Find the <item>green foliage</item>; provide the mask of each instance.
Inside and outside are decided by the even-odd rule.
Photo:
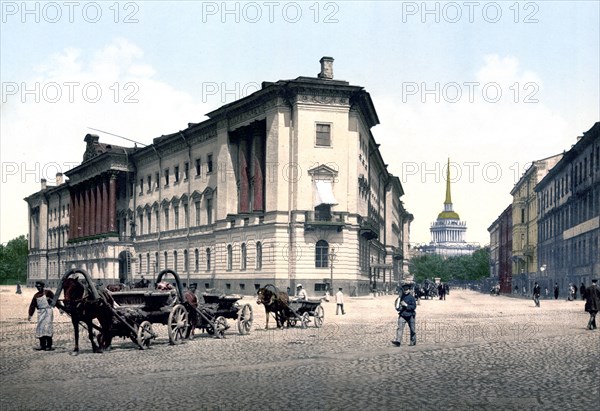
[[[421,282],[427,279],[439,278],[444,282],[454,280],[477,280],[483,278],[489,277],[489,262],[490,254],[488,247],[476,251],[471,255],[458,256],[445,258],[441,256],[433,254],[427,254],[410,259],[410,271],[416,282]]]
[[[23,235],[9,241],[6,245],[0,243],[0,283],[16,282],[18,280],[22,282],[26,281],[27,275],[27,264],[28,246],[26,237]]]

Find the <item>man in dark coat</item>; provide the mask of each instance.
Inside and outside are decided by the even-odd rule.
[[[585,297],[586,289],[585,284],[582,282],[580,286],[580,292],[582,301],[583,300],[585,300],[586,295]]]
[[[410,330],[410,345],[416,345],[416,329],[415,325],[416,309],[416,301],[411,292],[412,284],[408,283],[402,284],[402,295],[397,298],[395,306],[399,316],[398,319],[398,324],[396,332],[396,339],[391,342],[396,346],[400,346],[401,344],[404,327],[407,322]]]
[[[533,292],[533,297],[535,304],[536,307],[540,307],[540,302],[539,300],[541,291],[540,287],[537,282],[534,283]]]
[[[197,284],[195,283],[190,284],[188,289],[183,295],[185,302],[192,308],[189,311],[189,325],[188,336],[193,335],[198,323],[198,314],[196,310],[199,305],[198,299],[196,295]]]
[[[589,330],[593,330],[597,329],[596,322],[596,315],[599,310],[600,304],[600,290],[597,284],[597,279],[592,279],[592,285],[586,289],[586,296],[585,311],[589,313],[590,317],[587,328]]]
[[[559,288],[558,283],[555,283],[554,290],[554,296],[555,300],[558,299],[559,293]]]

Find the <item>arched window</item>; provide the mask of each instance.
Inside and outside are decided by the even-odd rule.
[[[319,240],[316,244],[315,253],[315,268],[328,268],[328,254],[329,246],[327,241],[323,240]]]
[[[195,272],[198,272],[199,270],[199,250],[197,249],[196,248],[194,252],[195,256]]]
[[[146,255],[146,272],[149,273],[150,271],[150,266],[151,268],[150,261],[150,255],[148,252]]]
[[[262,268],[262,244],[261,242],[257,242],[256,245],[256,270],[261,270]]]
[[[187,272],[189,268],[188,253],[187,249],[183,251],[184,259],[184,272]]]
[[[168,254],[166,250],[164,253],[164,267],[162,268],[166,269],[168,266]]]
[[[247,252],[246,245],[247,244],[243,243],[241,245],[241,270],[246,270],[247,266]]]
[[[154,272],[157,273],[158,273],[159,269],[159,256],[158,252],[155,252]]]
[[[178,270],[178,254],[176,250],[173,252],[174,258],[174,265],[173,270],[177,272]]]
[[[205,253],[206,251],[206,270],[209,271],[211,270],[211,252],[210,248],[206,248]]]
[[[232,264],[233,256],[232,245],[230,244],[228,245],[227,246],[227,270],[230,271],[232,270]]]

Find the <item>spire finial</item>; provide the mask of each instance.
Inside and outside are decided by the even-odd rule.
[[[448,158],[447,168],[447,172],[446,191],[446,195],[444,204],[452,204],[451,196],[450,179],[450,159]]]

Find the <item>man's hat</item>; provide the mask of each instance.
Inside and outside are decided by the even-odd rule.
[[[300,288],[302,287],[302,284],[296,284],[298,285],[295,287]]]
[[[598,280],[596,279],[592,279],[591,282],[593,283],[597,283]]]

